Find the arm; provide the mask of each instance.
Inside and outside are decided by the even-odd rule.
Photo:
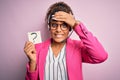
[[[87,30],[85,26],[81,23],[77,23],[75,27],[74,26],[74,31],[77,33],[80,38],[83,45],[81,52],[82,54],[82,58],[83,62],[92,63],[98,63],[102,62],[106,60],[108,56],[106,52],[100,43],[97,39],[97,38],[92,35],[92,33]]]
[[[102,46],[99,42],[92,34],[92,33],[87,30],[85,26],[81,23],[77,22],[73,16],[73,15],[67,13],[62,11],[58,11],[60,12],[56,12],[53,18],[54,19],[59,21],[63,21],[68,24],[71,28],[75,29],[74,30],[78,35],[79,36],[84,47],[82,49],[82,56],[83,62],[94,63],[98,63],[102,62],[107,59],[107,55],[108,56],[106,52]],[[80,45],[79,43],[78,45]]]
[[[37,62],[36,58],[38,55],[38,50],[37,50],[32,42],[26,42],[24,49],[24,51],[29,60],[29,63],[27,65],[27,70],[25,79],[28,80],[38,80],[38,65],[37,67],[38,63],[38,60]]]
[[[30,68],[30,64],[28,62],[27,66],[27,70],[25,80],[38,80],[38,66],[35,71],[31,71]]]

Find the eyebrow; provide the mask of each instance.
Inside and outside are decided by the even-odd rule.
[[[58,21],[52,21],[49,23],[55,23],[60,22]],[[61,23],[62,24],[68,24],[64,22],[62,22],[64,21],[60,21]]]

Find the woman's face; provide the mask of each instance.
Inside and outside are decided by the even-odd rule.
[[[66,39],[67,39],[69,32],[70,27],[65,23],[61,21],[51,21],[49,27],[50,25],[50,30],[51,36],[54,42],[60,43],[64,41]]]

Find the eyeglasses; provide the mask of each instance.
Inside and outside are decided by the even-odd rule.
[[[61,30],[65,30],[69,29],[69,26],[65,23],[60,24],[54,23],[50,23],[50,29],[55,30],[59,27],[57,26],[60,26]]]

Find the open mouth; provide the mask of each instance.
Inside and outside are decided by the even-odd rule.
[[[56,37],[59,38],[63,37],[63,35],[61,34],[55,34]]]

